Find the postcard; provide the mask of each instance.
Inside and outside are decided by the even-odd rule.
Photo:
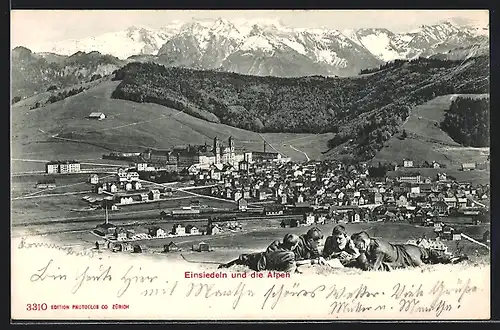
[[[484,10],[433,10],[222,11],[214,10],[100,11],[12,10],[11,203],[11,320],[78,320],[454,320],[490,318],[490,267],[489,12]]]

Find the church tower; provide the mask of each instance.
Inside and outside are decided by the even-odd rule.
[[[229,158],[229,162],[233,165],[234,165],[235,155],[235,150],[234,141],[231,135],[228,140],[229,144],[229,153],[230,151]]]
[[[235,149],[234,148],[234,141],[231,135],[228,140],[229,144],[229,146],[231,153],[235,154],[234,153]]]
[[[214,147],[213,151],[215,158],[215,164],[219,164],[221,160],[220,145],[220,143],[217,136],[214,138],[213,147]]]

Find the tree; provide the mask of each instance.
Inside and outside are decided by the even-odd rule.
[[[408,135],[407,134],[406,130],[403,130],[402,134],[402,138],[405,139],[406,139]]]
[[[19,96],[15,96],[12,100],[12,104],[14,104],[20,101],[21,101],[21,97]]]

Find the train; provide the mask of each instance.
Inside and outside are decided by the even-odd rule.
[[[205,208],[201,209],[197,207],[184,207],[180,209],[174,209],[160,212],[160,218],[164,220],[167,219],[196,219],[198,218],[203,219],[207,218],[212,221],[232,221],[247,217],[253,217],[266,216],[276,218],[302,215],[308,213],[328,213],[328,210],[314,210],[311,208],[303,209],[305,208],[284,208],[283,213],[279,213],[266,214],[265,208],[250,208],[245,211],[239,211],[228,209],[215,209]]]

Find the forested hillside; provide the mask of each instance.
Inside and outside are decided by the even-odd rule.
[[[115,79],[121,81],[111,97],[140,102],[149,102],[169,106],[206,120],[261,132],[321,133],[326,132],[338,133],[329,145],[332,149],[340,146],[344,153],[349,153],[360,159],[369,159],[383,146],[383,142],[398,131],[401,124],[407,117],[410,109],[439,95],[458,93],[489,93],[489,57],[482,56],[464,61],[448,61],[428,59],[420,59],[389,64],[374,73],[352,78],[330,78],[317,76],[294,78],[259,77],[212,71],[199,71],[173,67],[167,68],[153,63],[131,63],[116,72]]]
[[[489,125],[490,105],[489,98],[475,99],[459,97],[451,103],[450,109],[446,112],[444,120],[441,124],[441,128],[445,131],[457,142],[465,146],[478,147],[488,147],[490,144],[489,133]]]

